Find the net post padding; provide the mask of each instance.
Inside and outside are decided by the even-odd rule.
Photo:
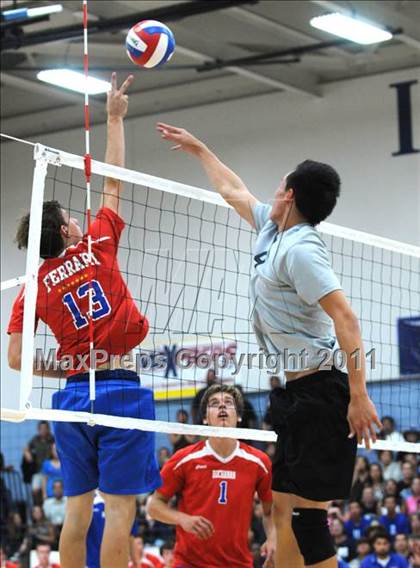
[[[278,436],[274,431],[240,428],[216,427],[152,420],[96,414],[84,412],[70,411],[51,409],[41,409],[28,407],[26,411],[19,411],[1,408],[1,419],[15,422],[22,421],[26,419],[45,420],[60,422],[75,422],[87,424],[91,426],[99,425],[108,427],[164,433],[210,437],[218,437],[259,441],[266,442],[276,442]],[[376,450],[389,450],[397,452],[420,453],[420,444],[405,442],[393,442],[385,440],[377,440],[371,447]],[[359,445],[359,448],[364,448],[364,445]]]
[[[38,274],[42,219],[44,191],[48,165],[44,146],[37,144],[34,148],[34,158],[36,163],[33,178],[30,214],[30,219],[26,260],[24,308],[22,339],[21,368],[19,402],[19,408],[24,409],[29,399],[32,390],[35,317],[36,305],[38,290]]]

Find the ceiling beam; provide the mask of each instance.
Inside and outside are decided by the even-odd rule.
[[[236,5],[253,4],[260,0],[200,0],[202,1],[187,2],[151,9],[126,15],[111,19],[102,19],[89,23],[89,36],[98,33],[117,31],[131,26],[139,20],[150,19],[162,20],[164,22],[172,22],[196,15],[217,11]],[[49,27],[40,31],[24,34],[18,33],[17,35],[4,38],[1,43],[0,50],[6,50],[18,49],[22,46],[35,45],[42,43],[61,41],[83,37],[83,26],[78,24],[53,28]]]
[[[352,11],[346,6],[335,1],[325,0],[309,0],[314,4],[318,5],[328,10],[338,12],[348,16],[354,16],[355,11],[361,16],[371,21],[386,27],[403,28],[402,33],[398,34],[397,39],[402,42],[415,48],[420,50],[420,35],[418,26],[407,17],[397,12],[386,7],[383,2],[376,7],[371,5],[371,2],[352,2]]]
[[[292,69],[287,69],[282,66],[282,79],[275,79],[249,70],[238,66],[224,66],[223,69],[231,72],[237,75],[259,82],[276,89],[288,91],[301,94],[309,95],[313,97],[321,98],[322,94],[320,88],[313,79],[308,80],[308,74],[303,74]],[[181,54],[202,63],[215,63],[216,59],[204,53],[181,46],[177,45],[176,49]]]

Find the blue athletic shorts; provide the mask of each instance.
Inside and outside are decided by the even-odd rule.
[[[155,437],[153,432],[88,425],[74,422],[54,422],[54,431],[57,449],[61,463],[65,496],[76,496],[98,488],[105,493],[128,495],[151,492],[162,484],[155,454]],[[94,413],[155,420],[155,413],[153,395],[152,391],[141,387],[137,374],[131,371],[117,370],[96,371],[96,399],[94,403]],[[88,373],[79,375],[74,375],[68,379],[65,389],[55,393],[53,397],[53,409],[90,412]]]

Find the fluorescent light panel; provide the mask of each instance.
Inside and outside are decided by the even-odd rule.
[[[368,23],[339,13],[333,13],[313,18],[309,22],[314,27],[357,43],[365,45],[382,42],[389,40],[393,37],[391,33],[374,25]]]
[[[44,82],[67,89],[81,93],[85,93],[86,84],[85,75],[82,73],[68,69],[51,69],[40,71],[37,75],[38,79]],[[107,92],[111,89],[111,85],[109,82],[89,76],[87,82],[87,88],[88,94],[93,95]]]
[[[60,4],[55,4],[57,5],[43,6],[32,8],[19,8],[7,10],[1,13],[3,17],[6,21],[15,20],[26,19],[31,18],[35,18],[60,12],[63,10],[63,6]]]

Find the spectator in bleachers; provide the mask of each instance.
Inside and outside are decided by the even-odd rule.
[[[21,553],[28,552],[39,544],[47,544],[51,546],[55,540],[54,526],[46,519],[41,506],[35,505],[32,510],[31,523],[27,530],[27,534],[24,541],[24,545],[21,549]]]
[[[369,462],[365,456],[357,456],[353,477],[353,480],[350,499],[360,501],[364,489],[369,483]]]
[[[12,557],[18,553],[21,545],[25,536],[26,530],[20,513],[15,511],[10,513],[7,524],[7,556]]]
[[[397,508],[397,512],[400,512],[400,506],[402,502],[400,495],[399,495],[397,482],[393,479],[391,479],[386,482],[385,487],[384,495],[384,499],[388,496],[394,496],[396,500],[398,509]]]
[[[241,392],[243,398],[244,404],[244,409],[241,422],[239,425],[242,428],[251,428],[253,429],[258,427],[258,418],[254,408],[252,404],[246,395],[243,388],[241,384],[235,384],[236,388]],[[247,442],[250,443],[250,441]]]
[[[174,542],[172,541],[166,541],[160,548],[160,554],[162,558],[163,562],[163,567],[161,568],[173,568],[174,554]]]
[[[270,397],[268,397],[267,406],[265,414],[263,418],[262,428],[266,430],[272,430],[272,421],[270,411]],[[281,388],[281,382],[280,377],[275,375],[271,375],[269,379],[270,391],[272,391],[277,388]]]
[[[64,495],[62,480],[56,480],[53,485],[53,496],[46,499],[43,505],[43,509],[46,519],[53,525],[55,533],[56,539],[55,543],[58,545],[59,535],[64,521],[67,499]]]
[[[378,501],[382,500],[384,496],[384,489],[385,483],[383,478],[382,469],[381,465],[377,463],[373,463],[369,465],[369,470],[370,486],[373,488],[375,497]]]
[[[409,551],[410,549],[409,560],[410,568],[420,568],[420,538],[411,536],[409,538]]]
[[[400,432],[396,431],[396,426],[394,418],[390,416],[384,416],[381,421],[383,426],[382,432],[381,433],[381,437],[386,440],[392,442],[404,442],[404,435]]]
[[[408,429],[404,431],[403,436],[405,441],[412,443],[416,443],[420,442],[420,430],[413,426]]]
[[[366,537],[362,537],[357,541],[356,546],[356,556],[350,563],[350,568],[360,568],[362,561],[371,553],[372,549],[369,541]]]
[[[160,470],[166,462],[170,458],[171,454],[168,448],[166,447],[160,447],[158,451],[158,455],[157,457]]]
[[[349,564],[348,564],[342,560],[342,559],[338,557],[337,560],[338,564],[338,568],[349,568]]]
[[[379,520],[381,524],[385,527],[393,541],[396,535],[397,534],[410,534],[410,526],[409,519],[406,514],[397,512],[397,502],[395,496],[389,495],[384,498],[384,506],[386,513],[382,515]]]
[[[196,440],[196,436],[189,435],[185,434],[170,434],[169,436],[172,446],[172,454],[179,450],[195,442]],[[181,424],[188,424],[189,420],[189,416],[187,411],[182,408],[177,411],[176,416],[176,421]]]
[[[411,484],[414,477],[416,473],[415,469],[412,464],[408,461],[404,461],[401,466],[402,474],[402,479],[397,483],[399,495],[404,499],[410,495],[411,489]]]
[[[363,488],[361,500],[360,500],[363,511],[363,514],[377,515],[378,509],[378,502],[375,498],[374,491],[372,487],[367,486]]]
[[[387,481],[393,478],[397,483],[402,477],[401,466],[397,461],[393,461],[393,455],[391,451],[387,450],[383,450],[379,452],[379,459],[382,466],[384,480]]]
[[[38,504],[42,502],[42,486],[43,476],[41,472],[42,465],[45,460],[49,458],[54,440],[48,421],[39,421],[38,426],[37,434],[32,438],[23,452],[22,469],[23,476],[26,483],[31,483],[34,501]]]
[[[273,461],[275,455],[276,449],[276,444],[273,442],[268,442],[266,445],[265,449],[265,453],[269,456],[270,460]]]
[[[3,453],[1,451],[0,454],[0,472],[5,472],[14,471],[14,466],[12,465],[6,465]]]
[[[405,498],[405,505],[407,514],[410,515],[415,513],[420,510],[420,477],[418,476],[413,478],[410,489],[410,495]]]
[[[131,561],[129,564],[129,568],[162,568],[162,563],[158,557],[154,554],[145,551],[144,540],[141,535],[134,537],[132,545],[131,555],[132,555]]]
[[[420,512],[417,512],[417,513],[410,515],[409,520],[410,518],[411,534],[414,536],[420,537]]]
[[[0,568],[19,568],[18,564],[8,560],[6,554],[5,550],[1,545],[0,547]]]
[[[201,405],[201,401],[205,393],[209,387],[218,382],[218,379],[213,369],[208,369],[206,377],[206,386],[201,389],[196,393],[192,402],[191,411],[192,420],[193,424],[202,424],[202,418],[200,410]]]
[[[37,558],[37,564],[34,568],[60,568],[59,564],[50,562],[50,555],[51,549],[50,545],[46,544],[38,544],[36,548]]]
[[[338,518],[333,518],[330,522],[329,526],[338,557],[347,562],[353,558],[355,554],[355,549],[352,540],[348,536],[345,531],[343,522]]]
[[[50,455],[48,459],[44,461],[41,468],[41,473],[44,475],[42,484],[43,498],[44,500],[53,496],[53,485],[56,480],[62,480],[62,475],[61,464],[57,453],[56,446],[54,442],[51,447]]]
[[[356,501],[350,501],[348,511],[348,520],[344,522],[344,526],[346,533],[353,543],[353,544],[366,534],[366,531],[372,522],[373,517],[369,514],[364,514],[360,502]]]
[[[401,556],[396,553],[391,553],[391,538],[386,534],[377,534],[372,543],[374,552],[366,557],[362,562],[360,568],[409,568],[407,561]]]
[[[395,537],[394,542],[394,551],[404,557],[407,561],[408,562],[410,552],[409,547],[409,541],[407,535],[398,533]]]
[[[417,475],[420,475],[420,461],[418,458],[418,454],[412,453],[404,453],[404,461],[407,461],[412,464],[415,470]]]

